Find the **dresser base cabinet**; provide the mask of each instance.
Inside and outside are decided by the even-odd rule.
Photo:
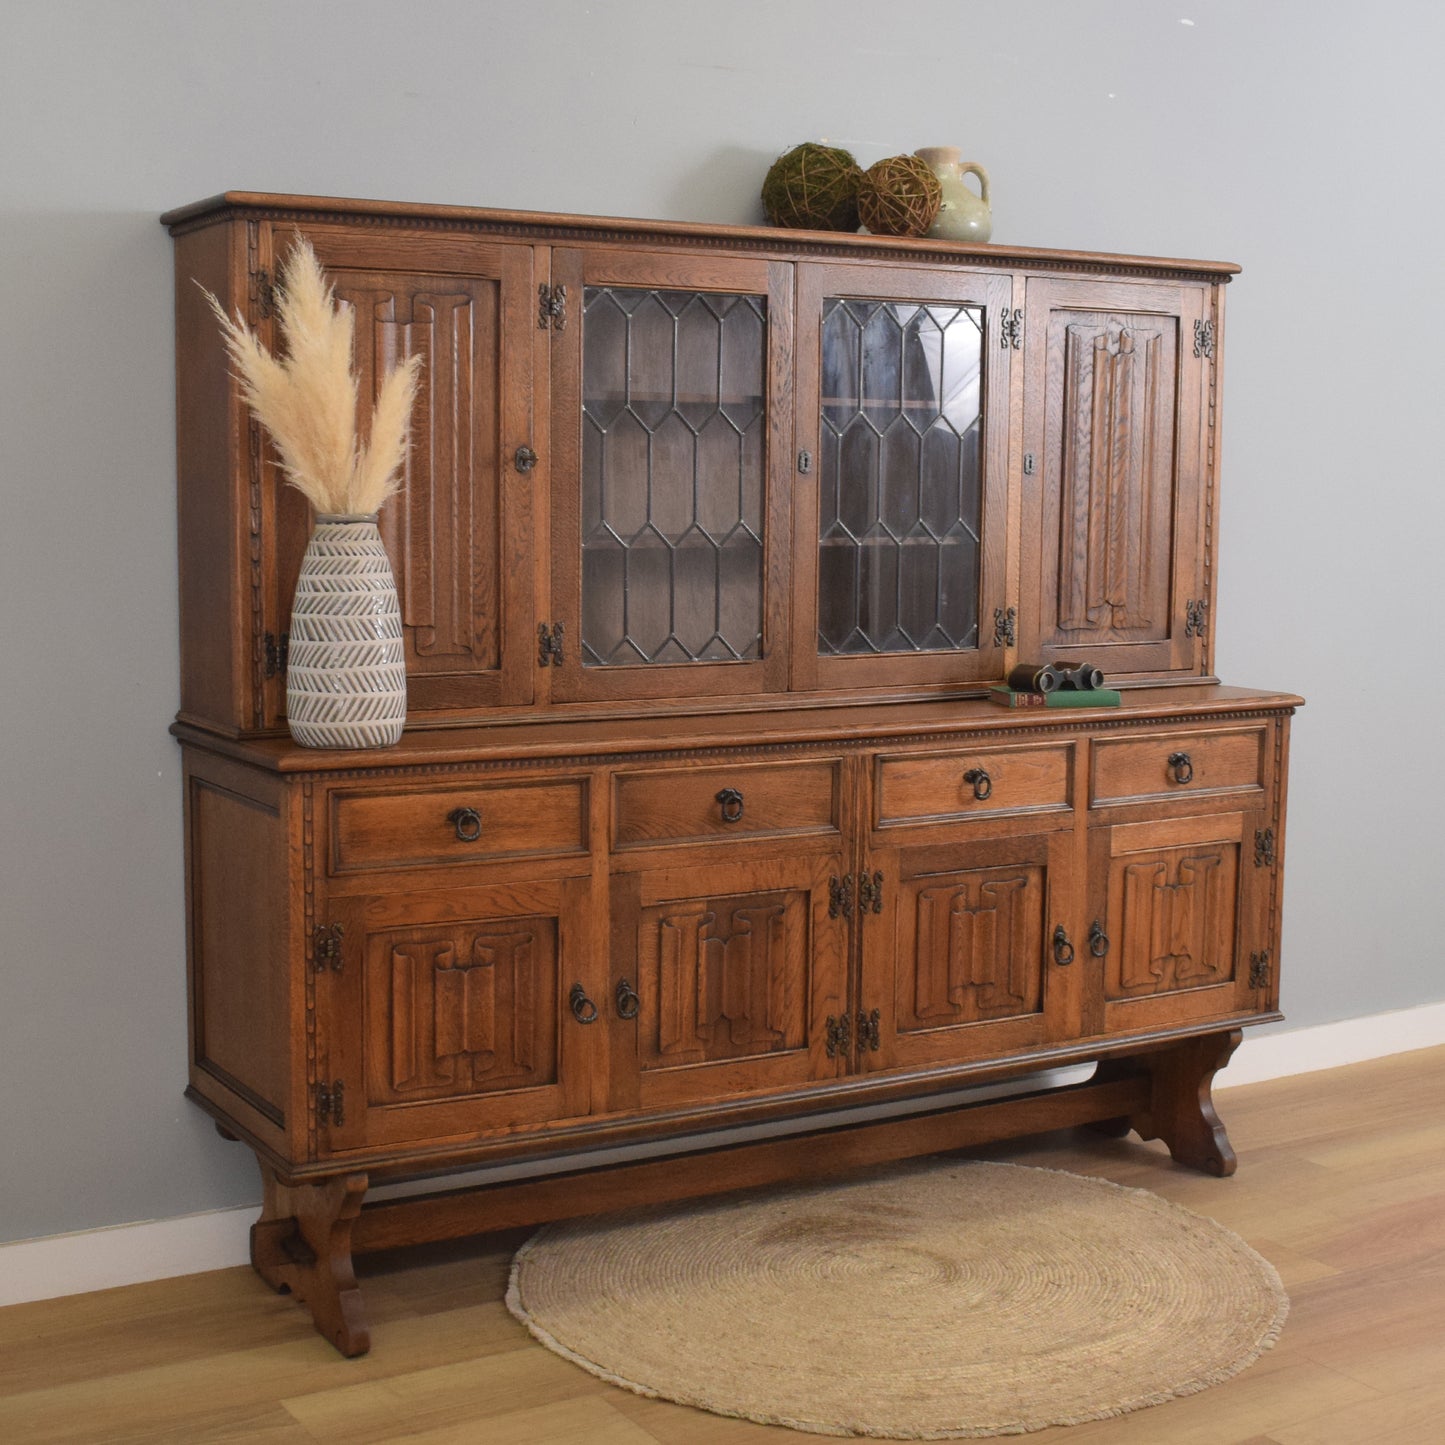
[[[1222,1176],[1236,1164],[1209,1090],[1247,1024],[1275,1019],[1287,729],[1297,698],[1207,686],[1136,691],[1118,710],[1008,712],[978,700],[695,719],[687,736],[666,718],[412,735],[377,755],[312,752],[278,740],[224,740],[178,725],[186,762],[192,1053],[190,1096],[258,1155],[266,1191],[251,1247],[260,1274],[307,1303],[320,1330],[346,1355],[369,1347],[352,1257],[366,1251],[792,1179],[1077,1124],[1164,1140],[1178,1162]],[[368,1202],[374,1184],[436,1180],[429,1192]],[[1093,1078],[1061,1084],[1051,1070],[1093,1063]],[[443,1181],[465,1170],[482,1174],[459,1188]]]

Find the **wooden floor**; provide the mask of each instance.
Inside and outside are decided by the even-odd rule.
[[[291,1301],[272,1294],[249,1269],[234,1269],[0,1310],[0,1442],[131,1442],[483,1442],[487,1445],[783,1445],[812,1438],[643,1399],[598,1381],[532,1342],[501,1303],[510,1252],[522,1234],[363,1260],[360,1272],[373,1323],[371,1355],[351,1362],[337,1357]],[[1235,1229],[1278,1267],[1293,1305],[1280,1344],[1236,1379],[1198,1395],[1110,1421],[1036,1433],[1038,1445],[1133,1442],[1137,1445],[1429,1445],[1445,1436],[1445,1047],[1217,1094],[1241,1163],[1235,1179],[1217,1180],[1178,1169],[1157,1146],[1090,1136],[1055,1136],[978,1151],[981,1156],[1070,1169],[1153,1190]]]

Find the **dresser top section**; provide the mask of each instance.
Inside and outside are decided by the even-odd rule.
[[[1184,278],[1226,282],[1241,269],[1235,263],[988,244],[967,246],[948,241],[762,227],[730,226],[657,220],[570,215],[407,202],[231,191],[165,212],[160,221],[176,234],[235,219],[322,223],[331,218],[387,226],[457,230],[541,242],[581,242],[660,246],[841,259],[856,257],[978,266]]]

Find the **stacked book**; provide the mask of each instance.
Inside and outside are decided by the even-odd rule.
[[[988,697],[996,704],[1010,708],[1086,708],[1119,707],[1121,699],[1120,691],[1105,688],[1089,689],[1059,688],[1049,692],[1017,690],[1003,685],[990,687]]]

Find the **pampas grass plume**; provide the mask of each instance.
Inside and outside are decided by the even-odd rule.
[[[400,487],[421,360],[415,354],[388,372],[381,386],[371,421],[369,444],[362,445],[356,432],[360,382],[354,368],[354,317],[350,308],[338,306],[310,244],[300,237],[284,265],[277,313],[284,356],[272,356],[240,316],[231,318],[210,291],[204,292],[221,325],[225,344],[245,400],[275,442],[288,481],[302,492],[318,515],[369,515]]]

